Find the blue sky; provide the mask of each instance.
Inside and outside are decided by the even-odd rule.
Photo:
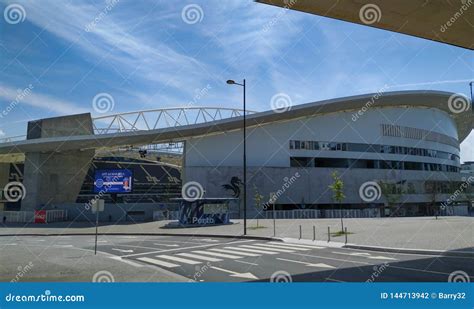
[[[19,3],[25,11],[24,22],[10,24],[0,18],[0,110],[5,109],[18,94],[18,90],[33,86],[33,91],[0,121],[0,135],[9,136],[25,134],[27,120],[88,111],[99,117],[92,107],[92,100],[99,93],[109,93],[116,103],[111,113],[187,105],[237,107],[241,104],[241,92],[225,84],[225,80],[246,78],[248,85],[248,109],[270,110],[270,100],[277,92],[290,95],[293,105],[325,99],[374,92],[388,85],[390,90],[426,89],[449,91],[469,95],[468,81],[474,79],[474,56],[472,51],[391,32],[329,19],[294,11],[288,11],[246,0],[166,1],[110,1],[108,11],[106,1],[56,1],[52,0],[32,1],[0,1],[1,13],[8,4]],[[196,23],[188,23],[182,18],[183,7],[195,3],[203,10]],[[462,144],[462,160],[474,160],[474,133]],[[196,100],[196,93],[207,88],[206,95]]]

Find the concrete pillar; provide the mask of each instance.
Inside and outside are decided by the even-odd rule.
[[[10,163],[0,163],[0,190],[2,190],[9,181],[10,167]],[[5,208],[5,204],[0,202],[0,211],[3,211]],[[1,198],[0,200],[1,202]]]
[[[37,152],[25,154],[24,179],[23,183],[26,189],[25,199],[22,202],[22,210],[29,210],[40,209],[48,205],[66,203],[74,203],[78,195],[92,160],[95,154],[95,150],[85,150],[63,151],[59,148],[54,152]],[[92,120],[90,114],[83,114],[69,116],[52,118],[29,122],[27,139],[49,138],[79,135],[88,135],[93,134]]]

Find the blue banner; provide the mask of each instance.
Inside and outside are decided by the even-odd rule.
[[[128,193],[132,192],[132,188],[133,176],[131,171],[126,169],[121,169],[117,170],[95,170],[94,193]]]
[[[50,308],[54,307],[95,308],[257,308],[288,308],[405,308],[473,308],[474,303],[472,297],[473,285],[469,283],[386,283],[380,284],[358,283],[165,283],[0,283],[0,308]]]

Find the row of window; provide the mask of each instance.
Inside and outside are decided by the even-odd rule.
[[[413,139],[431,141],[446,144],[457,148],[459,147],[458,142],[455,138],[449,136],[441,133],[430,131],[422,129],[388,124],[381,124],[382,136],[397,137]]]
[[[428,171],[451,172],[459,172],[459,167],[450,165],[418,162],[400,161],[371,160],[361,159],[328,158],[301,157],[290,157],[290,167],[309,167],[332,168],[354,168],[377,169],[413,170]]]
[[[428,149],[411,147],[380,145],[378,144],[374,145],[357,143],[348,143],[326,142],[310,141],[290,140],[289,145],[289,149],[302,150],[319,150],[342,151],[361,152],[394,154],[409,155],[431,157],[435,158],[448,159],[459,163],[459,156],[446,152]]]

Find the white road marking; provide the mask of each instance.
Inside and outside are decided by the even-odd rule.
[[[307,262],[297,261],[281,258],[276,258],[279,260],[296,263],[300,264],[304,264],[306,266],[311,267],[328,268],[333,269],[337,267],[335,267],[327,264],[321,263],[311,263]]]
[[[299,251],[308,251],[312,249],[307,248],[302,248],[294,247],[284,246],[268,244],[257,244],[260,246],[268,247],[273,248],[286,249],[284,248]]]
[[[282,245],[286,245],[286,244],[290,246],[305,248],[316,249],[321,249],[325,248],[320,246],[304,245],[291,243],[277,242],[269,242],[269,244]]]
[[[162,246],[171,247],[177,247],[180,245],[174,244],[166,244],[154,243],[154,245]]]
[[[209,255],[218,257],[225,258],[233,259],[242,258],[242,256],[233,255],[218,253],[214,252],[202,251],[197,250],[199,251],[192,251],[192,252],[200,254]]]
[[[273,248],[269,248],[263,247],[256,245],[242,245],[241,247],[249,248],[254,249],[262,250],[267,250],[279,252],[288,253],[292,253],[295,251],[291,250],[281,249]]]
[[[342,255],[355,256],[360,257],[364,257],[369,259],[384,260],[397,260],[397,259],[389,257],[381,256],[372,256],[371,254],[362,252],[347,253],[339,252],[333,252],[331,253]]]
[[[344,281],[343,281],[331,278],[324,278],[327,280],[335,282],[344,283],[346,282]]]
[[[320,256],[308,254],[298,253],[292,253],[295,255],[317,258],[322,259],[338,261],[348,263],[357,264],[368,265],[372,265],[371,263],[367,262],[363,262],[351,260],[334,258],[325,256]]]
[[[130,257],[142,255],[146,255],[156,253],[166,253],[173,252],[178,250],[182,250],[182,248],[175,248],[177,249],[159,250],[150,252],[142,253],[138,253],[126,255],[121,256],[124,257]],[[207,245],[202,245],[186,247],[184,248],[189,249],[206,248],[215,246],[220,244],[205,244]],[[253,242],[256,240],[240,240],[238,241],[230,242],[228,243],[224,243],[227,245],[239,243]]]
[[[135,251],[133,250],[127,250],[115,248],[110,249],[112,250],[124,253],[132,253]]]
[[[157,258],[165,259],[182,263],[193,265],[201,264],[203,262],[191,260],[178,257],[174,256],[166,255],[158,255]]]
[[[133,262],[130,260],[123,259],[119,256],[111,256],[108,258],[115,260],[128,264],[135,267],[143,267],[144,265]]]
[[[234,271],[228,270],[221,268],[213,266],[210,267],[210,268],[224,272],[229,273],[231,277],[236,277],[250,279],[257,279],[259,278],[249,272],[245,273],[239,273]]]
[[[224,247],[227,249],[235,250],[240,251],[256,253],[265,254],[278,254],[278,252],[270,251],[258,250],[245,248],[237,247]]]
[[[200,255],[188,253],[179,253],[176,255],[187,257],[196,259],[201,260],[203,260],[211,262],[219,262],[223,260],[219,259],[210,257],[208,257]]]
[[[237,262],[251,265],[256,266],[258,266],[258,264],[244,261],[237,260],[234,262]]]
[[[237,252],[232,250],[216,248],[208,249],[211,251],[221,252],[225,253],[236,254],[244,256],[253,257],[258,257],[262,255],[260,254],[251,253],[243,252]]]
[[[158,260],[151,258],[145,257],[141,257],[143,258],[138,258],[136,259],[147,263],[148,263],[169,268],[179,267],[179,265],[163,261]]]

